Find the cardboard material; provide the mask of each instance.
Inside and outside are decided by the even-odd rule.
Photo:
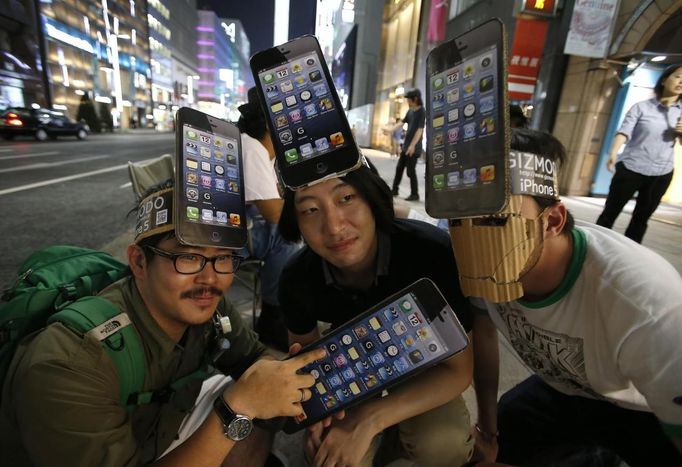
[[[527,152],[511,150],[509,155],[511,190],[512,194],[546,198],[552,200],[559,200],[558,182],[557,173],[556,162],[546,157]]]
[[[523,296],[523,290],[519,278],[530,257],[537,242],[537,237],[540,233],[535,220],[522,218],[520,214],[522,196],[512,195],[506,208],[497,215],[481,218],[467,218],[451,221],[450,234],[459,271],[461,288],[465,296],[481,297],[491,302],[497,303],[515,300]],[[504,229],[503,235],[498,229]]]
[[[138,211],[135,233],[135,243],[139,243],[143,239],[158,234],[170,231],[174,229],[173,214],[173,208],[174,192],[173,188],[169,188],[153,193],[141,201],[139,206]]]
[[[128,169],[133,191],[138,199],[139,203],[135,231],[135,243],[139,243],[143,239],[156,234],[167,232],[174,229],[173,210],[173,188],[169,187],[154,192],[141,199],[147,193],[152,189],[159,186],[172,184],[174,173],[173,159],[168,153],[157,158],[140,162],[128,162]]]
[[[172,180],[175,175],[172,156],[169,154],[165,154],[157,158],[138,162],[128,161],[128,169],[133,191],[139,200],[152,188],[168,180]]]

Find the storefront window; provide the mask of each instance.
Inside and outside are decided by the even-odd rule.
[[[402,118],[406,108],[402,94],[413,85],[414,77],[415,57],[419,27],[419,20],[422,2],[418,0],[390,3],[384,10],[384,24],[383,22],[380,74],[378,82],[373,126],[372,145],[376,147],[390,148],[390,138],[382,132],[389,124],[394,123],[396,117]]]
[[[472,6],[482,0],[452,0],[450,8],[450,17],[451,19],[455,16],[459,14]]]
[[[409,3],[384,23],[386,34],[384,38],[382,79],[379,85],[380,90],[387,89],[405,81],[412,79],[413,75],[419,16],[420,2],[415,1]]]

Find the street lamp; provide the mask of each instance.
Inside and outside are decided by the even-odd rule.
[[[119,34],[119,18],[113,15],[113,27],[110,27],[109,18],[108,0],[102,0],[102,10],[106,33],[107,45],[111,52],[111,61],[113,69],[113,73],[115,105],[115,118],[121,117],[124,105],[123,106],[122,88],[120,68],[118,44],[118,39],[131,39],[130,34]]]
[[[114,77],[114,93],[116,100],[116,110],[119,116],[122,114],[123,108],[122,88],[118,48],[118,41],[119,35],[115,34],[108,34],[108,44],[112,52],[112,61]]]
[[[108,34],[108,45],[111,51],[111,58],[113,70],[114,98],[115,96],[115,111],[117,119],[121,117],[124,105],[122,93],[122,82],[121,77],[119,56],[118,39],[126,40],[131,38],[131,36],[127,34],[117,34],[112,32]]]

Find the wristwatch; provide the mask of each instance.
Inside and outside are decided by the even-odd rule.
[[[253,421],[248,417],[234,412],[220,395],[215,400],[213,406],[216,413],[222,422],[225,436],[234,441],[240,441],[246,438],[251,432],[253,428]]]

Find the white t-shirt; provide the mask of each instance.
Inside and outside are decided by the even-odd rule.
[[[521,300],[500,304],[488,303],[481,299],[471,299],[476,307],[486,309],[490,317],[527,365],[546,382],[562,393],[609,401],[624,408],[654,412],[659,420],[676,432],[682,428],[682,279],[677,271],[659,255],[615,232],[592,224],[576,222],[577,228],[573,231],[574,253],[568,272],[562,283],[551,296],[540,302],[529,303]]]
[[[242,150],[242,154],[244,167],[245,199],[247,203],[258,200],[276,199],[280,198],[277,188],[277,179],[274,166],[274,159],[271,160],[265,147],[257,140],[244,133],[241,134]]]

